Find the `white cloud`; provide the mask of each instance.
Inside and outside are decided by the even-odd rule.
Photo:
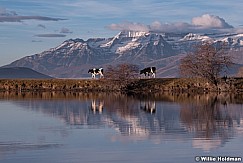
[[[208,32],[212,31],[215,32],[223,30],[232,30],[234,26],[229,25],[224,19],[217,16],[206,14],[199,17],[196,17],[192,18],[192,23],[181,22],[169,23],[163,23],[159,21],[155,21],[149,25],[142,24],[140,23],[128,22],[117,24],[112,24],[107,27],[112,30],[117,30],[121,31],[125,30],[136,31],[143,31],[147,32],[147,31],[168,32]]]
[[[125,23],[117,24],[112,24],[108,26],[109,29],[114,30],[118,30],[122,31],[126,30],[131,31],[145,31],[145,32],[149,31],[149,27],[146,25],[140,23],[126,22]]]
[[[150,26],[150,31],[154,31],[169,32],[175,32],[186,31],[191,30],[192,26],[190,24],[182,22],[172,23],[162,23],[158,21],[153,22]]]
[[[210,14],[205,14],[199,17],[194,17],[192,20],[192,25],[199,26],[205,28],[219,28],[217,29],[224,28],[222,29],[229,28],[233,28],[233,26],[229,25],[224,19],[219,17],[220,16],[208,15]]]

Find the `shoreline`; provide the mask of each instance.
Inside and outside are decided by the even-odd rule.
[[[32,92],[41,91],[60,91],[83,92],[112,92],[137,93],[153,93],[164,92],[187,93],[194,93],[217,92],[225,92],[238,93],[243,92],[243,78],[231,78],[227,80],[221,82],[217,87],[209,83],[205,79],[191,78],[153,78],[148,79],[131,79],[127,80],[125,84],[121,81],[116,81],[109,79],[0,79],[0,92],[8,91],[23,92],[34,91]]]

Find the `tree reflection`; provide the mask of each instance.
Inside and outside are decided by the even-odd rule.
[[[210,138],[217,135],[220,135],[224,137],[228,137],[227,131],[231,129],[233,126],[233,122],[234,114],[237,114],[237,112],[235,113],[235,109],[233,110],[227,107],[227,100],[217,95],[213,96],[205,95],[206,96],[202,96],[200,100],[185,104],[182,105],[181,112],[181,120],[186,126],[189,131],[196,131],[197,135],[200,137]],[[238,121],[239,123],[239,118]]]
[[[232,96],[228,94],[206,94],[199,97],[198,96],[198,100],[195,100],[190,103],[184,103],[181,107],[181,111],[180,115],[182,123],[185,124],[186,129],[190,132],[195,134],[193,142],[193,146],[198,148],[202,148],[205,150],[209,150],[213,148],[216,148],[227,142],[229,139],[233,138],[237,131],[237,128],[240,124],[240,119],[241,121],[243,111],[241,107],[236,107],[233,103],[238,101],[239,99]]]

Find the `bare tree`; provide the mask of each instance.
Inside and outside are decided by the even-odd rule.
[[[180,69],[180,73],[182,76],[191,77],[198,77],[207,79],[210,82],[217,86],[218,84],[220,75],[224,72],[225,74],[229,66],[233,64],[232,59],[232,57],[228,55],[226,46],[223,44],[218,47],[216,47],[209,43],[205,43],[203,44],[197,45],[194,52],[190,53],[185,57],[182,59],[179,67]]]
[[[109,65],[106,69],[106,78],[118,83],[120,86],[122,88],[128,85],[131,81],[131,79],[135,79],[138,78],[139,67],[137,65],[124,63],[123,64],[115,65],[117,66]]]

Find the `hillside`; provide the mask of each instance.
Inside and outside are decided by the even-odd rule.
[[[30,79],[49,79],[53,77],[48,76],[33,70],[29,68],[21,67],[12,67],[10,68],[0,68],[0,78],[5,79],[19,79],[17,78],[25,79],[29,78]]]

